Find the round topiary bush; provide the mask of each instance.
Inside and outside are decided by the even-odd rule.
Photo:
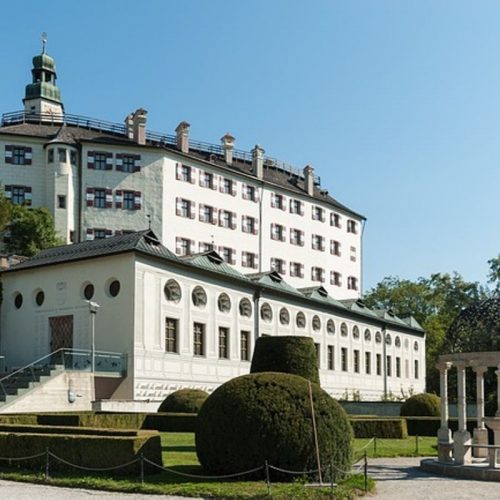
[[[170,394],[161,404],[157,412],[193,413],[198,413],[203,404],[208,397],[208,393],[204,391],[195,389],[182,389]]]
[[[196,449],[199,461],[207,472],[217,474],[237,473],[264,466],[266,459],[269,465],[293,471],[304,471],[317,469],[316,455],[309,390],[309,381],[300,376],[272,372],[245,375],[232,379],[215,390],[206,401],[199,413],[196,434]],[[341,406],[316,384],[311,383],[322,469],[332,465],[337,468],[337,479],[343,475],[338,471],[348,471],[351,466],[352,451],[351,447],[352,431],[347,415]],[[281,480],[293,480],[293,475],[279,475]],[[261,471],[257,474],[261,476],[265,473]]]
[[[251,373],[270,372],[268,371],[288,373],[298,375],[307,379],[315,383],[319,384],[319,376],[316,349],[312,338],[300,336],[264,336],[258,338],[256,342],[250,370]]]
[[[404,402],[400,409],[400,416],[440,416],[440,399],[437,395],[429,393],[422,393],[413,396]]]

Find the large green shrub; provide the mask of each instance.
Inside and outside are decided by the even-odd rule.
[[[376,437],[381,438],[404,439],[408,437],[407,425],[405,419],[395,418],[350,418],[350,422],[355,436],[357,438],[369,438]]]
[[[256,342],[250,370],[251,373],[268,372],[280,372],[298,375],[307,379],[315,383],[319,384],[319,376],[316,349],[312,338],[300,336],[266,336],[258,338]]]
[[[244,375],[231,380],[219,387],[207,400],[198,414],[196,437],[196,448],[199,461],[207,472],[217,474],[235,473],[252,469],[264,465],[266,460],[271,465],[296,472],[317,469],[309,388],[311,384],[315,414],[321,463],[324,468],[332,465],[339,471],[349,471],[351,464],[352,451],[351,447],[352,431],[346,414],[339,404],[317,385],[299,376],[273,372]],[[279,477],[285,480],[292,480],[294,476]]]
[[[440,416],[440,399],[437,395],[429,393],[421,393],[413,396],[406,400],[401,407],[400,412],[400,416]]]
[[[204,391],[196,389],[181,389],[170,394],[161,404],[157,412],[189,413],[198,413],[201,407],[209,395]]]

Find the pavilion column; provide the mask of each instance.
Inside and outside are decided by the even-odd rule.
[[[452,448],[452,438],[451,431],[448,426],[449,415],[448,400],[448,371],[452,366],[450,362],[439,362],[436,366],[440,373],[440,384],[441,418],[441,425],[438,431],[438,461],[440,462],[447,463],[452,462],[451,452]]]
[[[488,432],[485,427],[484,418],[484,374],[487,370],[487,368],[483,366],[474,366],[473,370],[476,374],[476,390],[477,398],[476,396],[477,416],[477,426],[473,432],[473,440],[474,444],[488,445]],[[488,449],[484,448],[475,448],[473,451],[473,457],[483,458],[488,456]]]
[[[467,364],[462,361],[456,363],[457,373],[457,380],[458,392],[457,396],[458,408],[458,430],[453,434],[454,444],[453,448],[455,463],[461,465],[471,463],[471,436],[467,429],[467,421],[466,414],[467,410],[466,405],[466,370]]]

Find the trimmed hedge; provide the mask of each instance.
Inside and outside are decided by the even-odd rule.
[[[202,466],[208,473],[223,474],[236,473],[263,466],[266,460],[271,465],[288,470],[299,471],[312,470],[317,468],[309,390],[310,382],[296,375],[272,372],[250,374],[235,378],[218,387],[209,397],[200,410],[195,438],[197,455]],[[325,467],[331,464],[339,471],[350,470],[352,455],[352,431],[348,418],[341,406],[316,384],[311,384],[314,406],[321,462]],[[286,481],[292,480],[294,476],[276,473],[273,469],[273,477]]]
[[[135,435],[112,435],[80,434],[81,429],[61,428],[74,433],[59,433],[55,434],[43,433],[41,429],[31,429],[27,432],[20,430],[16,432],[0,430],[0,449],[5,451],[1,454],[10,458],[19,458],[45,453],[47,449],[57,456],[69,462],[83,467],[102,468],[107,468],[128,463],[142,455],[146,458],[158,464],[162,464],[160,435],[153,431],[137,431]],[[45,456],[35,459],[12,462],[13,466],[39,469],[41,465],[45,464]],[[140,463],[137,462],[126,467],[112,471],[120,475],[140,472]],[[51,457],[50,466],[51,470],[75,470],[74,468]],[[150,472],[158,472],[157,468],[145,465],[145,471]]]
[[[434,417],[406,417],[408,432],[410,435],[427,436],[437,436],[437,433],[440,426],[440,418]],[[458,428],[458,418],[453,418],[448,420],[448,425],[452,432],[456,431]],[[475,418],[467,420],[467,429],[472,433],[477,424]]]
[[[385,419],[381,418],[351,418],[350,421],[354,434],[355,438],[370,438],[375,437],[382,438],[403,439],[407,438],[408,434],[407,425],[405,419],[393,419],[389,418]]]
[[[152,429],[164,432],[196,432],[197,415],[192,413],[161,413],[159,414],[148,414],[145,418],[143,426],[144,429]]]
[[[421,393],[413,396],[406,400],[401,407],[400,412],[400,416],[440,416],[440,399],[437,395],[429,393]]]
[[[317,384],[320,383],[316,350],[313,339],[308,337],[298,336],[264,336],[258,338],[255,345],[250,371],[250,373],[273,372],[279,372],[292,374],[300,376]]]
[[[157,412],[189,413],[197,414],[205,400],[206,400],[209,394],[203,390],[193,389],[181,389],[170,394],[161,404]]]

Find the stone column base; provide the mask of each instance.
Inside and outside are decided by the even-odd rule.
[[[460,465],[464,465],[471,464],[472,460],[471,446],[472,442],[471,436],[469,432],[465,430],[461,431],[456,431],[453,435],[453,448],[455,464]]]
[[[481,428],[475,428],[473,432],[473,444],[488,445],[488,433],[487,429]],[[472,451],[472,456],[478,458],[484,458],[488,457],[488,448],[474,448]]]
[[[437,434],[438,440],[438,461],[442,463],[453,463],[453,453],[452,455],[453,447],[453,441],[451,431],[448,427],[440,427]]]

